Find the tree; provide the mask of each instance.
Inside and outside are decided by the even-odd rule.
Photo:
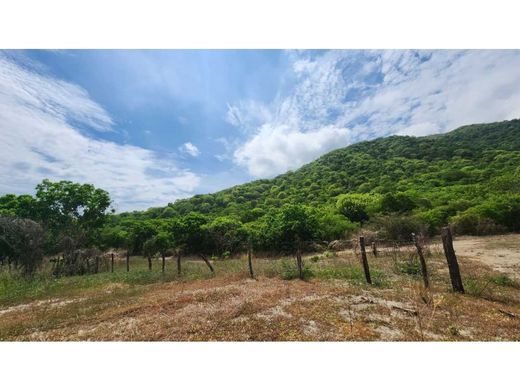
[[[207,232],[204,228],[204,225],[208,222],[208,218],[199,213],[191,212],[181,219],[179,233],[177,238],[188,253],[194,253],[199,255],[206,264],[212,273],[214,273],[214,269],[207,256],[208,246],[208,239]]]
[[[413,198],[405,193],[399,192],[395,194],[391,193],[384,194],[381,200],[381,211],[390,213],[397,212],[407,212],[411,211],[416,207],[416,203]]]
[[[224,252],[234,253],[240,246],[244,244],[247,237],[246,231],[240,221],[232,217],[218,217],[203,226],[206,234],[207,246],[208,250],[215,251],[218,256],[222,256]]]
[[[264,226],[266,230],[265,235],[267,239],[273,247],[292,251],[293,252],[301,246],[303,242],[310,241],[316,237],[318,225],[315,211],[309,207],[295,204],[289,204],[282,207],[279,212],[269,216],[268,221]]]
[[[36,203],[35,198],[30,195],[20,195],[8,194],[0,197],[0,215],[14,217],[31,219],[36,221],[38,218]]]
[[[31,220],[18,218],[4,217],[0,217],[0,258],[7,258],[9,263],[13,262],[16,268],[21,267],[24,276],[31,276],[36,270],[43,260],[43,230],[39,224]]]
[[[368,211],[369,207],[374,200],[372,196],[365,194],[343,194],[338,197],[336,204],[338,211],[350,220],[354,222],[362,222],[368,220],[369,216]]]
[[[172,242],[171,237],[167,232],[161,231],[154,237],[155,243],[155,248],[157,252],[161,255],[162,261],[162,271],[164,274],[165,270],[165,261],[166,253],[170,250],[172,246]]]
[[[52,182],[46,179],[36,186],[36,206],[38,218],[51,233],[54,239],[61,235],[69,235],[79,234],[84,236],[88,244],[94,244],[95,233],[107,222],[107,211],[111,202],[109,195],[105,190],[99,189],[90,184],[79,184],[68,181]]]
[[[151,220],[134,220],[127,222],[123,225],[124,229],[129,232],[130,250],[132,253],[137,254],[143,253],[143,247],[145,242],[150,239],[154,237],[155,234],[157,234],[157,227],[155,223]]]
[[[349,219],[333,210],[327,209],[323,209],[316,213],[317,214],[318,230],[317,234],[321,240],[330,241],[342,238],[345,238],[345,235],[355,230],[359,227],[359,223],[351,222]]]
[[[158,252],[156,242],[155,236],[143,242],[143,256],[144,254],[147,258],[148,262],[148,267],[151,272],[152,269],[152,257]]]

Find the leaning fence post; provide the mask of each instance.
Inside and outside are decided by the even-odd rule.
[[[418,256],[420,260],[422,277],[423,277],[423,281],[425,288],[429,288],[429,280],[426,263],[423,253],[422,248],[418,241],[416,236],[413,232],[412,235],[413,242],[416,248]]]
[[[452,235],[451,231],[449,227],[444,227],[441,232],[441,236],[442,238],[444,251],[448,264],[450,277],[453,289],[455,292],[464,293],[464,289],[461,277],[458,263],[453,246],[453,242]]]
[[[130,268],[130,255],[128,250],[126,253],[126,271],[129,272]]]
[[[114,254],[112,251],[111,256],[111,271],[113,274],[114,270]]]
[[[251,240],[249,240],[248,245],[248,264],[250,276],[253,280],[254,279],[254,275],[252,261],[252,247]]]
[[[368,284],[372,284],[369,267],[365,248],[365,240],[364,236],[360,236],[359,239],[361,252],[362,262],[366,280]]]

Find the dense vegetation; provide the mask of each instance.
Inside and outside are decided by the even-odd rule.
[[[244,248],[248,242],[260,249],[291,251],[296,242],[310,243],[342,238],[361,227],[377,230],[382,237],[393,239],[409,238],[411,232],[434,234],[445,224],[452,223],[458,233],[483,234],[520,230],[520,119],[497,123],[465,126],[446,134],[423,137],[394,136],[356,144],[331,152],[293,172],[289,172],[270,180],[259,180],[211,194],[199,195],[146,211],[109,215],[110,200],[106,192],[89,185],[81,185],[68,182],[53,183],[45,181],[37,187],[36,196],[22,195],[6,195],[0,198],[0,212],[7,227],[15,219],[30,219],[41,225],[45,236],[45,251],[49,253],[68,252],[71,256],[63,258],[62,272],[71,274],[85,272],[76,259],[79,248],[120,248],[147,256],[174,251],[201,255],[225,257]],[[0,240],[1,258],[16,258],[4,240]]]
[[[331,152],[293,172],[289,172],[270,180],[259,180],[211,194],[201,195],[177,201],[161,208],[152,208],[143,212],[123,213],[113,217],[113,223],[118,224],[139,220],[166,219],[185,216],[191,212],[201,213],[210,218],[228,217],[254,228],[283,205],[292,204],[305,205],[319,210],[318,216],[327,232],[320,230],[324,240],[337,237],[339,233],[356,227],[359,222],[370,222],[374,217],[393,213],[415,216],[415,220],[423,223],[432,235],[443,225],[453,221],[461,233],[482,234],[503,230],[520,231],[520,119],[496,123],[465,126],[446,134],[423,137],[395,136],[360,143]]]

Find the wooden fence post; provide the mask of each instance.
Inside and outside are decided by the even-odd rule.
[[[147,257],[148,261],[148,270],[151,271],[152,269],[152,260],[151,256],[148,255]]]
[[[201,257],[208,267],[213,274],[215,273],[215,271],[211,263],[205,255],[201,253],[199,253],[200,258]]]
[[[368,284],[372,284],[369,267],[365,248],[365,240],[364,236],[360,236],[359,239],[361,252],[362,262],[366,280]]]
[[[375,239],[373,242],[372,240],[371,246],[374,257],[377,257],[378,255],[377,247],[376,244]]]
[[[461,277],[458,263],[453,246],[453,242],[452,235],[451,231],[449,227],[443,227],[441,233],[445,255],[448,263],[450,277],[453,289],[455,292],[464,293],[464,289]]]
[[[248,245],[248,264],[250,276],[253,280],[255,278],[254,275],[252,261],[252,247],[251,240],[249,240]]]
[[[129,272],[130,270],[130,255],[128,250],[127,249],[126,256],[126,271]]]
[[[111,256],[111,271],[113,274],[114,270],[114,254],[112,251]]]
[[[423,281],[425,288],[429,288],[429,280],[426,263],[423,253],[422,248],[418,241],[416,236],[413,232],[412,235],[413,242],[416,248],[418,256],[420,260],[422,277],[423,277]]]
[[[181,253],[182,253],[180,249],[177,252],[177,273],[179,277],[181,274]]]
[[[161,253],[162,259],[162,273],[165,273],[165,254],[163,253]]]
[[[303,263],[301,255],[301,243],[298,237],[297,240],[297,245],[296,258],[298,271],[299,275],[299,279],[304,280],[303,265]]]

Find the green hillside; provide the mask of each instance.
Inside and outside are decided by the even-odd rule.
[[[72,239],[76,247],[124,248],[133,253],[150,254],[177,248],[189,253],[204,253],[222,257],[242,249],[249,240],[258,249],[289,251],[299,242],[315,243],[343,238],[362,228],[376,231],[381,239],[410,240],[411,233],[437,234],[442,226],[451,223],[457,234],[489,234],[520,230],[520,119],[497,123],[465,126],[446,134],[423,137],[395,136],[363,142],[333,151],[293,172],[289,172],[270,180],[258,180],[211,194],[180,200],[161,208],[153,208],[143,212],[122,213],[115,215],[109,213],[110,198],[108,193],[91,185],[66,182],[53,183],[47,180],[38,185],[36,195],[5,195],[0,198],[0,216],[28,218],[43,227],[46,252],[62,252],[64,243]],[[30,229],[4,218],[5,229]]]
[[[499,202],[504,208],[504,198],[518,199],[520,192],[520,119],[495,123],[464,126],[445,134],[422,137],[394,136],[356,144],[331,152],[293,172],[289,172],[270,180],[259,180],[227,189],[213,194],[199,195],[172,203],[163,208],[152,208],[145,212],[123,213],[116,220],[132,217],[137,219],[166,218],[185,215],[190,212],[197,212],[211,216],[233,216],[246,224],[285,204],[296,203],[320,208],[336,206],[340,194],[367,194],[375,197],[395,195],[412,199],[411,210],[399,210],[399,206],[373,212],[409,211],[423,219],[434,230],[457,214],[483,214],[509,229],[518,229],[518,223],[503,220],[482,210],[489,202]]]

